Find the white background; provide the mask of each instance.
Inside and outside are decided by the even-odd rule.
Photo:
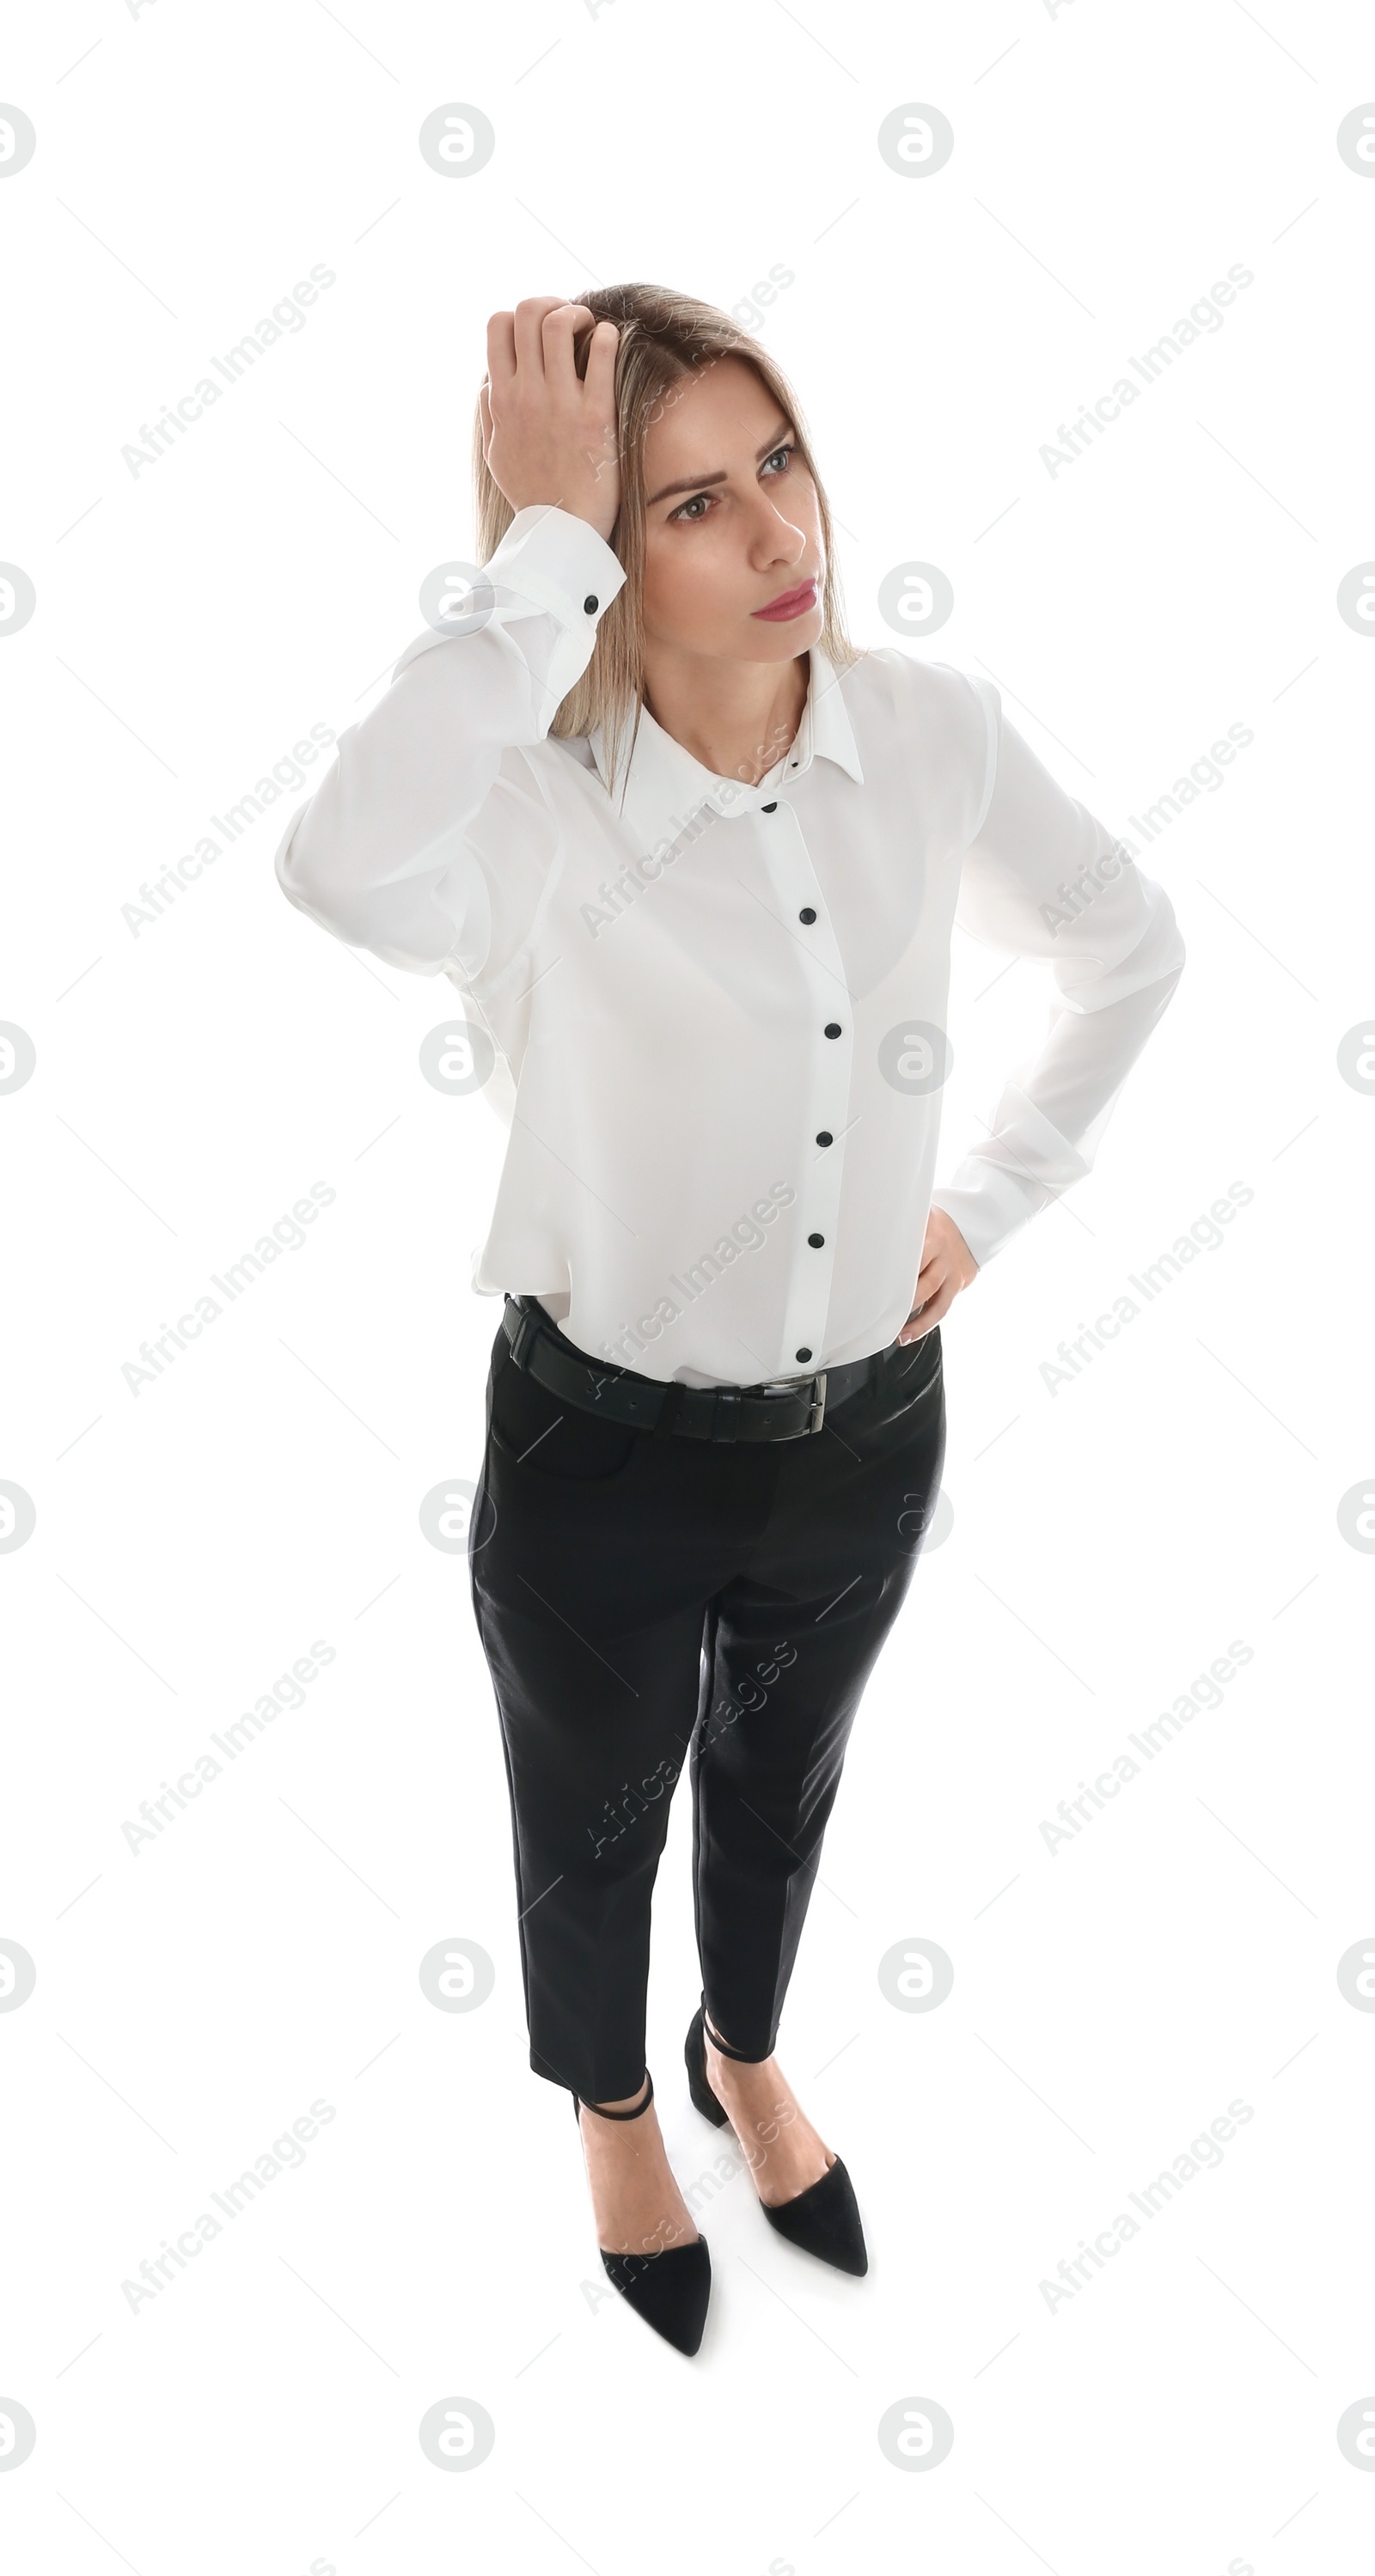
[[[0,645],[9,877],[2,1015],[33,1037],[36,1072],[0,1102],[10,1247],[4,1476],[34,1497],[34,1535],[0,1562],[9,1648],[1,1933],[37,1963],[32,1999],[1,2019],[9,2223],[0,2388],[38,2427],[0,2502],[15,2570],[416,2576],[467,2566],[819,2576],[853,2568],[1340,2576],[1371,2564],[1375,2484],[1340,2452],[1337,2419],[1373,2391],[1368,2072],[1375,2020],[1342,1999],[1336,1962],[1375,1933],[1367,1682],[1371,1560],[1338,1527],[1338,1504],[1369,1475],[1369,1102],[1336,1063],[1371,1002],[1366,710],[1373,645],[1337,615],[1337,583],[1371,553],[1368,363],[1374,186],[1338,157],[1337,124],[1375,90],[1364,12],[1234,0],[998,0],[972,7],[557,0],[516,8],[55,0],[13,19],[0,87],[38,129],[35,157],[0,188],[7,301],[3,556],[29,573],[38,606]],[[311,727],[356,722],[415,632],[425,573],[472,548],[467,447],[488,313],[525,295],[647,277],[735,307],[776,264],[794,271],[762,333],[798,389],[839,519],[852,632],[882,645],[878,584],[909,559],[943,567],[957,606],[924,650],[1000,683],[1009,715],[1072,794],[1120,832],[1236,722],[1255,742],[1142,856],[1173,898],[1190,958],[1086,1181],[991,1263],[945,1323],[951,1533],[925,1556],[858,1723],[780,2041],[791,2077],[858,2183],[873,2267],[857,2285],[775,2240],[741,2174],[710,2203],[713,2317],[695,2363],[659,2344],[603,2283],[568,2103],[527,2070],[503,1759],[463,1565],[421,1535],[420,1498],[478,1470],[495,1304],[467,1287],[504,1140],[487,1104],[427,1086],[417,1049],[458,997],[349,953],[284,904],[270,862],[291,794],[136,935],[122,911]],[[1049,977],[957,939],[943,1177],[1044,1025]],[[697,1996],[683,1793],[659,1881],[649,2040],[666,2140],[686,2186],[721,2149],[685,2100],[680,2037]],[[173,450],[135,477],[120,453],[318,262],[337,282]],[[337,1194],[307,1236],[137,1394],[121,1369],[317,1180]],[[1238,1639],[1253,1659],[1114,1803],[1052,1854],[1040,1824]],[[135,1854],[121,1826],[320,1638],[336,1657],[271,1729]],[[1097,443],[1053,477],[1038,453],[1238,262],[1254,282]],[[136,2309],[122,2286],[318,2098],[335,2110],[302,2161]],[[1040,2287],[1236,2099],[1254,2116],[1133,2242],[1053,2309]],[[1041,1367],[1237,1181],[1255,1194],[1229,1228],[1053,1395]],[[498,137],[485,171],[446,180],[417,151],[421,118],[449,100],[481,105]],[[879,157],[879,123],[906,101],[938,104],[956,132],[945,170],[910,180]],[[481,2468],[445,2475],[420,2449],[420,2417],[451,2396],[483,2405],[497,2436]],[[953,1993],[930,2015],[893,2010],[876,1978],[885,1951],[928,1940],[954,1959]],[[451,1939],[491,1954],[494,1993],[469,2015],[434,2010],[417,1965]],[[954,2421],[949,2459],[909,2475],[879,2448],[879,2418],[924,2396]]]

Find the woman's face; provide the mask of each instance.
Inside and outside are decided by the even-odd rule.
[[[647,636],[659,645],[713,658],[784,663],[819,641],[823,623],[821,593],[826,569],[816,484],[794,449],[791,425],[750,365],[729,356],[671,387],[646,439],[644,615]],[[760,614],[782,600],[782,613]]]

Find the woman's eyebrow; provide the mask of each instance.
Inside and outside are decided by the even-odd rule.
[[[704,487],[726,481],[728,477],[725,469],[673,481],[649,499],[644,506],[653,507],[664,499],[681,493],[694,492]],[[757,449],[755,461],[760,462],[781,444],[780,435],[776,433]],[[791,424],[785,418],[782,429],[782,438],[790,434]]]

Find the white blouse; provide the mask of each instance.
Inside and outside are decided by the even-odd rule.
[[[498,1053],[486,1092],[511,1129],[491,1226],[472,1270],[477,1292],[537,1295],[579,1348],[665,1382],[748,1384],[843,1364],[891,1343],[911,1312],[930,1204],[948,1211],[980,1265],[1090,1166],[1125,1077],[1174,991],[1185,955],[1171,904],[1094,817],[1055,782],[1002,713],[997,688],[949,666],[878,648],[841,673],[817,647],[798,737],[758,787],[711,774],[642,710],[629,776],[609,795],[601,737],[552,739],[548,723],[590,659],[597,625],[626,576],[591,525],[555,507],[525,507],[484,569],[493,594],[487,621],[458,636],[428,630],[403,653],[385,697],[338,741],[336,761],[287,827],[274,863],[287,898],[334,935],[398,968],[450,976]],[[1003,1089],[991,1134],[973,1143],[949,1186],[933,1189],[944,1079],[952,921],[995,949],[1052,960],[1057,993],[1045,1042]]]

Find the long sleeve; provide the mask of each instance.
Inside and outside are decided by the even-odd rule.
[[[1046,1037],[1035,1055],[1012,1069],[997,1104],[990,1134],[972,1144],[948,1185],[936,1187],[932,1200],[952,1218],[982,1266],[1032,1217],[1090,1169],[1127,1075],[1172,996],[1184,964],[1185,949],[1169,899],[1094,816],[1059,786],[1003,714],[998,690],[978,680],[989,728],[989,767],[983,816],[965,853],[956,920],[974,938],[995,949],[1050,961],[1057,992]]]
[[[512,950],[534,910],[558,837],[556,824],[507,757],[544,741],[557,706],[589,664],[599,620],[626,579],[615,554],[589,524],[555,506],[522,508],[482,572],[493,596],[485,623],[451,638],[428,630],[401,655],[388,691],[366,718],[341,735],[335,760],[311,799],[294,813],[274,857],[277,878],[290,902],[340,939],[400,968],[431,974],[456,966],[459,981],[476,976],[495,953]]]

